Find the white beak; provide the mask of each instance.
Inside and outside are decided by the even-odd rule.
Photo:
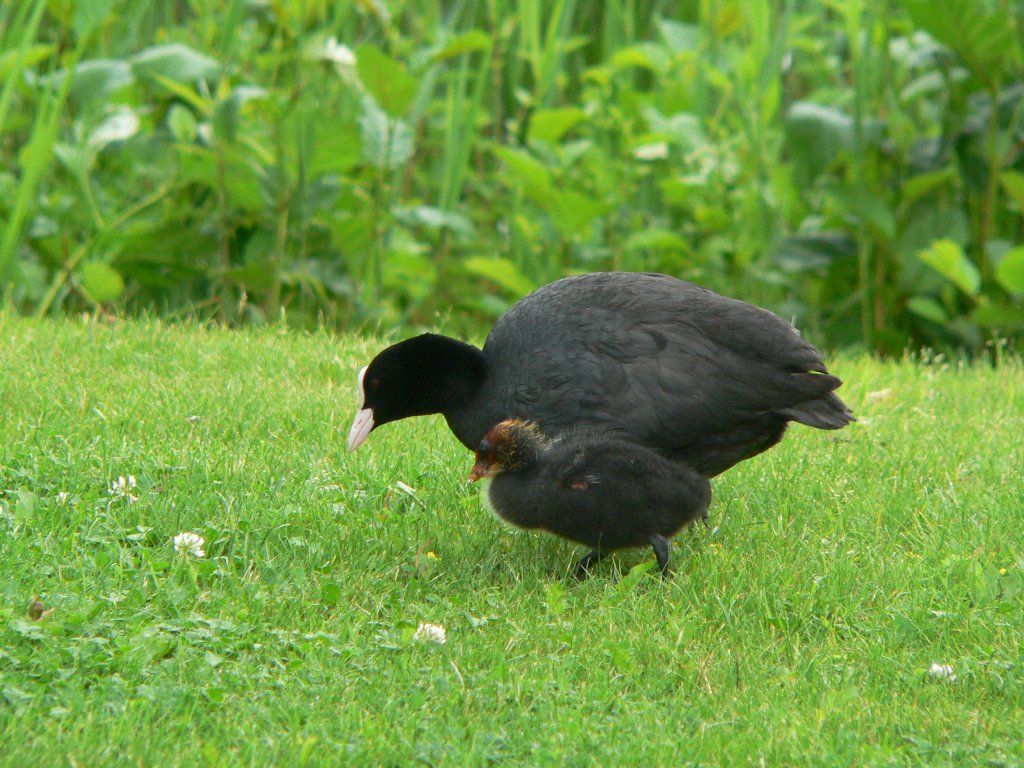
[[[348,437],[347,448],[349,452],[355,451],[365,440],[374,426],[373,410],[369,408],[364,408],[358,412],[353,423]]]

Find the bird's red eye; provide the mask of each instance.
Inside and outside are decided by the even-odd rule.
[[[376,390],[379,386],[380,382],[378,378],[374,378],[369,381],[369,389]]]

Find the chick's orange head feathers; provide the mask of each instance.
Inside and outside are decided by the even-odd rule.
[[[542,437],[535,423],[514,419],[506,419],[488,430],[482,439],[475,453],[475,462],[469,477],[470,483],[486,477],[491,476],[505,469],[516,466],[521,447],[525,444],[539,442]]]

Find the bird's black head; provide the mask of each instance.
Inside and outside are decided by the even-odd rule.
[[[423,334],[398,343],[383,350],[359,373],[358,382],[360,405],[348,439],[348,449],[352,451],[359,447],[373,429],[383,424],[411,416],[442,413],[454,403],[472,395],[483,381],[485,370],[481,351],[458,340],[434,334]]]

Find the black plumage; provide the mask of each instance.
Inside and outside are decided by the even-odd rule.
[[[493,508],[500,517],[522,528],[540,528],[591,547],[592,551],[577,563],[577,573],[582,575],[608,551],[651,544],[663,573],[667,572],[670,550],[669,539],[686,525],[705,516],[711,498],[710,481],[691,468],[667,460],[652,450],[615,436],[589,434],[575,430],[549,440],[534,423],[507,419],[489,430],[480,443],[470,479],[492,478],[487,493]]]
[[[386,348],[360,373],[361,408],[348,439],[353,451],[373,429],[391,421],[415,415],[442,413],[460,442],[474,450],[488,428],[507,418],[529,419],[550,435],[578,427],[618,434],[711,477],[779,442],[790,420],[823,429],[839,429],[854,419],[852,413],[833,392],[842,380],[828,373],[818,351],[788,323],[770,312],[666,275],[643,273],[596,273],[562,279],[535,291],[510,308],[495,324],[482,350],[442,335],[424,334]]]

